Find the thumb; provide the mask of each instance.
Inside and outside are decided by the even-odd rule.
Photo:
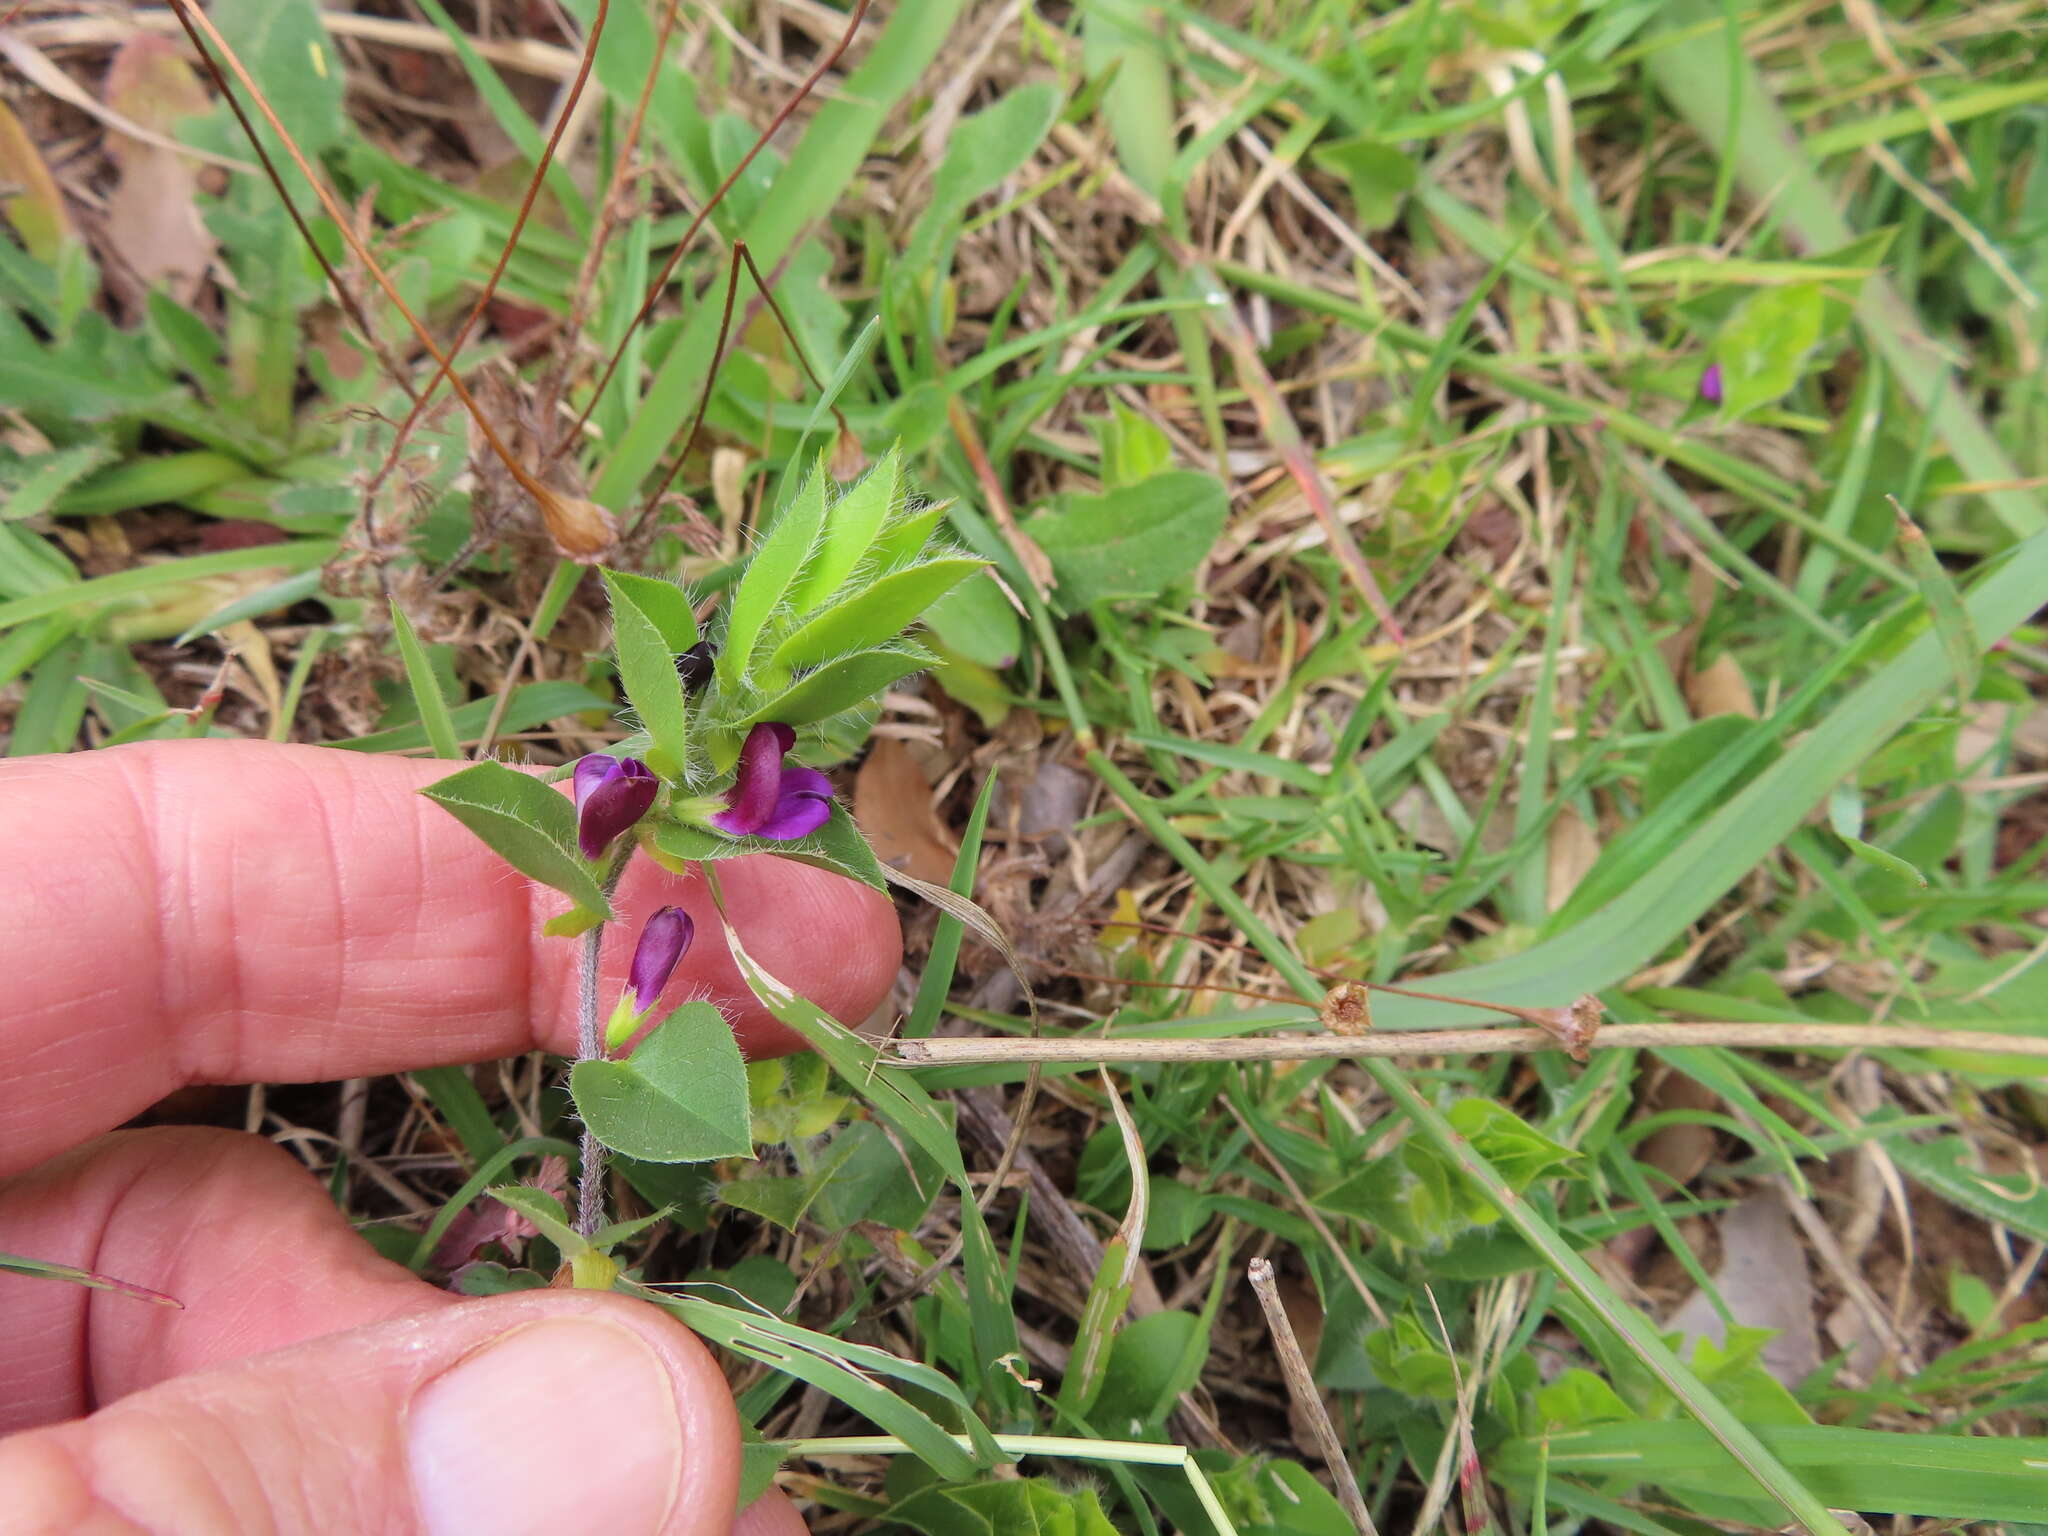
[[[0,1534],[132,1530],[217,1536],[296,1530],[429,1533],[604,1531],[610,1536],[724,1536],[733,1526],[738,1476],[737,1422],[726,1382],[697,1338],[654,1307],[601,1293],[549,1290],[490,1298],[317,1339],[135,1392],[86,1418],[0,1440]]]

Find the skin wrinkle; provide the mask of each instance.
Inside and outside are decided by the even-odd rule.
[[[98,1513],[127,1521],[127,1531],[140,1533],[141,1528],[100,1500],[94,1488],[92,1469],[82,1449],[58,1437],[38,1442],[37,1453],[55,1466],[35,1466],[34,1477],[22,1479],[32,1484],[41,1500],[55,1489],[77,1494],[77,1503],[60,1510],[40,1511],[53,1516],[68,1515],[72,1529],[87,1529],[90,1518]],[[127,1536],[111,1531],[102,1524],[92,1527],[95,1536]]]
[[[185,1008],[173,989],[171,913],[177,909],[173,886],[189,874],[182,864],[167,859],[162,839],[168,828],[151,807],[161,810],[154,754],[136,754],[131,757],[114,756],[118,781],[127,795],[131,836],[118,842],[136,850],[141,866],[135,884],[146,900],[128,905],[146,905],[153,918],[150,977],[161,1000],[172,1048],[164,1061],[171,1084],[160,1089],[160,1093],[171,1091],[171,1085],[192,1080],[183,1051],[187,1031],[181,1026]]]
[[[63,1391],[130,1412],[116,1397],[179,1379],[159,1404],[134,1404],[136,1430],[116,1432],[124,1448],[147,1456],[142,1426],[201,1403],[203,1416],[178,1422],[188,1455],[208,1446],[208,1427],[240,1428],[230,1370],[256,1353],[424,1309],[392,1359],[421,1359],[457,1302],[373,1256],[284,1150],[238,1133],[155,1130],[62,1150],[208,1068],[214,1078],[308,1081],[442,1062],[495,1059],[563,1039],[568,997],[566,957],[534,931],[562,903],[506,868],[415,794],[444,765],[348,762],[339,755],[253,743],[188,742],[52,763],[0,765],[0,837],[29,871],[0,902],[0,1161],[22,1173],[18,1206],[0,1185],[0,1247],[81,1263],[189,1298],[192,1310],[173,1312],[93,1291],[59,1309],[6,1305],[19,1347],[0,1369],[0,1401],[16,1408],[10,1426],[51,1415]],[[731,865],[735,920],[770,968],[856,1022],[881,994],[898,964],[893,915],[884,896],[766,859]],[[607,946],[609,991],[644,913],[671,900],[717,931],[705,893],[642,866],[623,906],[623,936]],[[760,1009],[738,989],[722,945],[701,945],[704,963],[680,975],[673,991],[716,994],[757,1047],[766,1033]],[[717,1401],[689,1402],[685,1418],[701,1458],[735,1438],[722,1388]],[[323,1361],[318,1382],[362,1390],[381,1376],[377,1360],[341,1351]],[[219,1473],[195,1498],[241,1488],[234,1463],[188,1469],[173,1455],[162,1466],[174,1480]],[[294,1430],[330,1456],[362,1415]],[[381,1490],[362,1487],[326,1503],[382,1513]],[[79,1524],[147,1528],[103,1503]],[[285,1498],[281,1528],[312,1498],[311,1486]],[[324,819],[316,827],[297,809],[311,786]],[[709,1359],[693,1364],[705,1394],[720,1386]],[[283,1402],[303,1398],[288,1374]]]
[[[106,1334],[116,1335],[117,1357],[132,1363],[136,1348],[135,1339],[118,1337],[127,1332],[125,1325],[144,1323],[134,1310],[141,1305],[130,1298],[94,1289],[84,1289],[79,1350],[81,1412],[92,1412],[110,1399],[105,1378],[113,1373],[103,1372],[97,1345]],[[127,1177],[102,1198],[102,1210],[95,1232],[92,1256],[85,1267],[102,1272],[110,1261],[105,1252],[110,1236],[124,1229],[123,1214],[140,1187],[163,1176],[162,1167],[135,1157],[126,1164]],[[184,1178],[181,1194],[201,1185],[232,1162],[231,1142],[224,1140]],[[182,1256],[196,1236],[204,1241],[203,1223],[194,1223],[181,1229],[175,1246],[166,1254],[163,1271],[170,1274],[180,1273]],[[154,1352],[161,1352],[162,1332],[152,1330],[146,1336],[146,1345]],[[101,1312],[109,1308],[119,1309],[109,1313],[115,1325],[103,1326]],[[150,1207],[170,1203],[156,1199],[158,1192],[152,1188]],[[185,1172],[183,1161],[168,1165]]]
[[[353,915],[342,909],[336,913],[336,923],[328,932],[340,934],[339,941],[326,944],[328,980],[325,996],[341,997],[344,981],[351,968],[351,955],[355,937]],[[324,797],[309,783],[307,797],[316,820],[320,843],[326,852],[326,867],[338,871],[342,866],[346,845],[336,834],[333,817]],[[419,832],[411,838],[412,868],[416,876],[424,875],[424,863],[419,854]],[[337,890],[335,903],[338,908],[346,909],[347,896]],[[329,1018],[325,1032],[331,1042],[335,1022]],[[427,885],[423,878],[415,881],[423,890]]]
[[[136,1315],[137,1302],[111,1293],[89,1290],[85,1347],[79,1358],[87,1363],[87,1412],[101,1405],[113,1386],[113,1398],[122,1395],[117,1365],[134,1366],[139,1353],[164,1354],[166,1342],[163,1329],[148,1329],[138,1340],[125,1324],[141,1325],[144,1320]],[[130,1225],[122,1218],[142,1185],[150,1183],[149,1202],[154,1209],[203,1189],[219,1175],[235,1173],[237,1144],[223,1137],[198,1157],[173,1164],[185,1177],[168,1192],[153,1187],[162,1171],[139,1159],[133,1159],[131,1175],[107,1202],[95,1253],[103,1252],[107,1235]],[[211,1241],[208,1221],[196,1220],[180,1229],[163,1256],[162,1267],[166,1274],[183,1274],[189,1253],[203,1251]],[[103,1341],[110,1345],[113,1361],[102,1362],[97,1345]],[[101,1311],[111,1306],[128,1310],[108,1314],[113,1326],[102,1326]],[[194,1216],[210,1215],[201,1205]]]

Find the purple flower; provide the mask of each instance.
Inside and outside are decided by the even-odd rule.
[[[577,815],[579,848],[586,859],[598,859],[613,840],[639,820],[651,806],[660,785],[652,771],[640,760],[595,754],[579,760],[573,773],[574,799]]]
[[[676,906],[663,906],[650,915],[643,926],[630,966],[624,1001],[637,1011],[652,1007],[690,947],[694,936],[694,923],[688,914]]]
[[[741,750],[736,781],[727,798],[728,809],[709,817],[712,826],[733,836],[751,836],[778,841],[796,840],[815,831],[829,819],[833,789],[825,775],[812,768],[783,765],[783,757],[794,744],[795,732],[787,725],[766,722],[753,725]]]
[[[1719,406],[1724,398],[1723,369],[1718,361],[1709,364],[1700,378],[1698,390],[1701,399],[1710,405]]]

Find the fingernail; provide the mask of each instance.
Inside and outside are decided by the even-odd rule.
[[[644,1339],[620,1326],[593,1318],[564,1318],[535,1323],[511,1332],[464,1359],[420,1390],[412,1400],[406,1429],[410,1467],[423,1529],[435,1536],[478,1532],[601,1530],[609,1536],[652,1536],[664,1527],[677,1497],[683,1456],[683,1432],[669,1371]]]

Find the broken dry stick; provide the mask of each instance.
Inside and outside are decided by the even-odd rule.
[[[1340,1503],[1361,1536],[1379,1536],[1376,1527],[1307,1361],[1281,1300],[1271,1262],[1262,1256],[1251,1260],[1246,1273],[1268,1323],[1289,1395],[1310,1427],[1335,1484]]]
[[[1505,1027],[1381,1033],[1361,1036],[1270,1036],[1208,1040],[1081,1036],[1059,1039],[991,1037],[909,1039],[892,1041],[893,1062],[911,1066],[981,1063],[1075,1063],[1299,1060],[1362,1057],[1427,1057],[1506,1052],[1523,1053],[1566,1049],[1565,1043],[1547,1029]],[[2048,1058],[2048,1037],[1895,1025],[1848,1025],[1706,1022],[1675,1024],[1608,1024],[1600,1029],[1595,1049],[1714,1045],[1773,1051],[1884,1049],[1939,1049],[1958,1052]]]

